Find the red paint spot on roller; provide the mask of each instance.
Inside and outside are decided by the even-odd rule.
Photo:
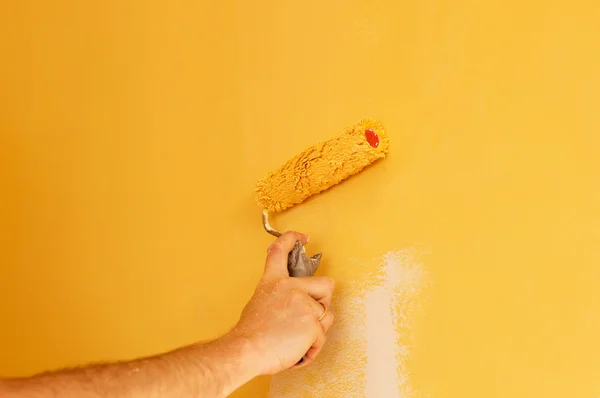
[[[367,141],[373,148],[377,148],[379,145],[379,138],[375,131],[371,129],[366,129],[365,132],[365,136]]]

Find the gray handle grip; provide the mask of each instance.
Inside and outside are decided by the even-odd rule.
[[[304,248],[301,242],[297,241],[293,249],[288,256],[288,272],[291,277],[302,277],[314,275],[320,263],[322,253],[317,253],[311,257],[307,256]],[[281,233],[273,228],[269,223],[268,211],[263,210],[262,215],[262,221],[264,229],[270,234],[276,237],[280,237]],[[302,364],[304,361],[304,356],[296,365]]]
[[[292,252],[289,253],[288,258],[288,271],[290,276],[295,277],[302,277],[314,275],[320,263],[322,253],[318,253],[310,257],[307,256],[304,248],[301,242],[297,241]],[[304,357],[295,365],[298,366],[304,362]]]
[[[307,256],[304,248],[301,242],[297,241],[293,249],[288,256],[288,271],[290,276],[297,277],[312,276],[316,271],[320,263],[322,253],[318,253],[310,257]]]

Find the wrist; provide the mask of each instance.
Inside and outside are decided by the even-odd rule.
[[[248,381],[263,374],[261,359],[261,355],[256,345],[250,337],[233,330],[222,337],[220,340],[224,346],[229,347],[228,349],[234,356],[233,360],[237,365],[239,374]]]
[[[194,347],[194,356],[198,362],[201,374],[200,381],[200,392],[213,391],[212,395],[205,393],[201,396],[220,397],[228,396],[234,391],[257,376],[261,375],[260,359],[255,348],[248,338],[233,331],[207,344],[199,344]]]

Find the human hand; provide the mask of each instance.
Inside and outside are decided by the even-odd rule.
[[[303,359],[302,366],[312,362],[319,353],[326,340],[325,334],[332,324],[334,319],[333,315],[329,309],[322,320],[318,320],[330,305],[334,286],[333,280],[328,277],[309,277],[293,278],[289,276],[287,268],[288,254],[298,240],[305,244],[309,237],[297,232],[286,232],[269,246],[264,273],[252,297],[244,309],[239,322],[232,332],[247,339],[257,352],[259,374],[273,374],[290,367]]]

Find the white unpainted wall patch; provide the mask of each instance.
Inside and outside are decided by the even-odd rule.
[[[283,372],[272,378],[269,395],[273,398],[325,397],[408,398],[415,394],[410,385],[406,363],[410,354],[409,345],[412,339],[411,324],[415,311],[421,308],[421,300],[424,287],[430,283],[425,271],[419,260],[419,251],[414,248],[388,251],[380,258],[375,269],[365,280],[338,287],[332,309],[336,316],[336,321],[328,333],[326,346],[314,363],[305,368]]]

